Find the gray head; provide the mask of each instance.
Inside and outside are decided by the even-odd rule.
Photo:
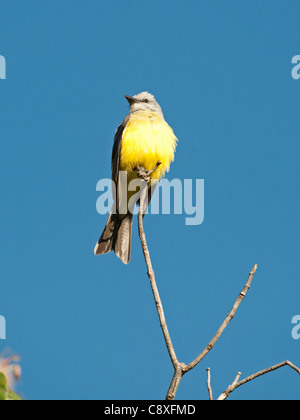
[[[160,106],[155,99],[153,95],[147,92],[143,92],[139,94],[132,97],[128,96],[125,96],[130,105],[130,111],[131,113],[144,110],[148,110],[154,112],[161,113],[159,114],[163,115],[162,110]]]

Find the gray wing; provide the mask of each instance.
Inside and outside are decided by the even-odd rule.
[[[127,116],[117,130],[115,136],[112,155],[112,180],[115,184],[116,188],[112,189],[117,191],[114,195],[114,205],[104,230],[95,248],[95,254],[99,255],[108,253],[113,250],[119,258],[126,264],[130,262],[131,246],[132,218],[132,214],[128,214],[124,217],[120,218],[119,213],[119,185],[121,181],[119,178],[120,162],[123,132],[129,120],[129,116]]]
[[[121,124],[118,128],[115,135],[113,148],[112,155],[112,181],[113,181],[116,188],[116,197],[114,197],[115,200],[116,210],[118,213],[118,206],[119,202],[118,191],[119,190],[118,185],[119,180],[120,162],[120,158],[122,143],[123,133],[130,118],[130,115],[128,115]]]

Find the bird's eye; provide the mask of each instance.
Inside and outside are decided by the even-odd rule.
[[[149,103],[149,100],[147,99],[144,100],[145,103]]]

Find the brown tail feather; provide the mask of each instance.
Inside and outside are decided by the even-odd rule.
[[[130,212],[122,219],[120,219],[120,216],[112,214],[110,215],[104,230],[95,248],[95,255],[100,255],[108,253],[114,251],[124,264],[128,264],[130,260],[131,252],[131,246],[132,224],[133,217]]]

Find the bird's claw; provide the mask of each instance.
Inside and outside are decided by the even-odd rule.
[[[137,175],[141,178],[142,178],[147,182],[151,181],[150,180],[151,175],[153,174],[162,163],[161,161],[158,161],[156,167],[152,170],[146,170],[146,169],[142,167],[138,167],[136,168],[137,172]]]

